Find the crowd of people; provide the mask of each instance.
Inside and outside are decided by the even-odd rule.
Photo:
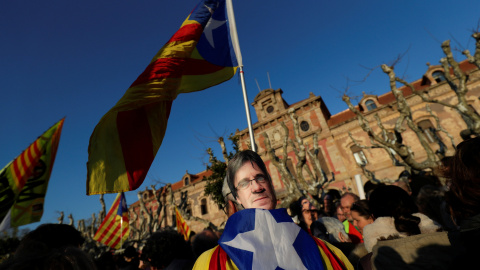
[[[462,142],[458,145],[454,156],[443,161],[443,177],[448,181],[443,186],[430,177],[403,172],[395,184],[372,184],[365,189],[366,199],[360,199],[356,194],[349,192],[342,194],[334,189],[326,193],[316,203],[314,198],[305,196],[292,203],[287,212],[276,209],[277,200],[271,179],[265,165],[258,154],[249,150],[239,152],[229,163],[222,191],[226,202],[226,211],[229,218],[224,231],[214,231],[208,228],[201,232],[192,235],[189,241],[174,230],[166,229],[154,233],[140,246],[128,246],[119,254],[108,252],[93,255],[81,250],[85,238],[72,226],[61,224],[43,224],[25,236],[12,257],[0,265],[0,269],[117,269],[121,270],[142,269],[277,269],[377,269],[460,269],[473,266],[480,233],[480,138],[473,138]],[[256,224],[254,237],[246,233],[250,224]],[[293,221],[298,224],[299,230],[292,227]],[[265,224],[258,222],[265,219]]]

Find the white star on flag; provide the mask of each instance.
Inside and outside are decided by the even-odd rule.
[[[212,18],[207,22],[207,23],[203,32],[207,40],[212,47],[215,48],[213,33],[213,30],[221,26],[227,22],[225,21],[219,21]]]
[[[255,229],[251,231],[240,233],[232,240],[227,242],[222,243],[235,248],[252,252],[253,256],[252,269],[268,269],[275,270],[277,266],[283,269],[307,269],[303,264],[298,254],[293,245],[301,229],[297,225],[292,222],[283,222],[277,223],[272,214],[268,211],[261,211],[257,210],[255,213]]]

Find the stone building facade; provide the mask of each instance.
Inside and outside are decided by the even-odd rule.
[[[332,115],[321,97],[312,93],[305,99],[290,105],[282,97],[283,90],[265,89],[256,96],[252,105],[259,121],[253,124],[254,137],[258,152],[263,159],[272,177],[277,196],[281,198],[285,188],[278,171],[267,156],[263,133],[268,135],[272,147],[278,156],[282,156],[282,140],[285,135],[280,123],[284,122],[288,128],[290,138],[294,137],[293,124],[287,113],[290,109],[295,111],[300,125],[300,135],[306,145],[313,146],[313,134],[318,133],[317,142],[321,150],[318,154],[322,169],[330,179],[333,172],[335,179],[327,188],[339,190],[341,194],[347,190],[357,193],[359,188],[354,180],[355,175],[363,173],[359,163],[366,163],[366,169],[374,172],[377,178],[397,179],[404,167],[396,167],[383,149],[362,149],[356,146],[350,137],[349,132],[361,144],[370,146],[370,140],[367,134],[361,129],[354,113],[348,110]],[[203,194],[206,181],[202,179],[212,173],[205,171],[197,174],[186,173],[181,180],[172,184],[176,205],[180,203],[181,193],[188,190],[188,211],[194,216],[209,220],[218,227],[228,218],[223,211],[208,197]],[[373,115],[378,114],[385,128],[392,130],[399,115],[395,109],[396,101],[392,93],[388,91],[384,95],[377,96],[364,94],[357,107],[369,121],[374,130],[380,132]],[[426,134],[427,138],[438,135],[447,147],[447,155],[452,155],[454,151],[452,144],[456,145],[462,140],[459,134],[467,126],[461,116],[452,109],[436,104],[428,104],[432,111],[438,118],[441,126],[453,136],[453,141],[444,133]],[[452,104],[456,102],[455,95],[444,78],[441,66],[429,66],[422,77],[412,83],[415,89],[425,91],[432,97]],[[437,127],[436,119],[426,110],[426,104],[407,87],[401,87],[411,109],[415,123],[428,133],[428,127]],[[480,71],[474,66],[465,61],[459,66],[469,74],[468,92],[468,103],[475,111],[480,112]],[[410,146],[418,161],[425,159],[425,153],[413,131],[408,130],[401,134],[405,144]],[[235,133],[239,138],[240,150],[248,149],[250,144],[248,128]],[[166,226],[175,225],[174,209],[168,206]],[[202,222],[187,221],[192,231],[201,232],[205,226]],[[297,160],[290,146],[286,151],[290,160],[289,169],[293,171]],[[157,207],[150,191],[144,192],[148,207]],[[140,205],[137,202],[129,206],[137,213]],[[435,151],[439,147],[432,138],[431,145]],[[362,175],[363,184],[368,180]]]
[[[183,192],[187,192],[187,212],[192,216],[201,218],[209,221],[218,227],[227,220],[227,217],[223,210],[208,196],[204,195],[204,190],[206,182],[203,178],[211,175],[211,171],[204,171],[197,174],[191,174],[187,171],[180,181],[172,184],[172,190],[174,194],[174,200],[177,207],[181,202],[181,195]],[[166,210],[166,219],[162,225],[162,227],[172,226],[175,227],[175,211],[168,201],[167,195],[169,195],[167,189],[163,188],[157,190],[157,196],[160,196],[162,204],[167,205]],[[150,211],[156,211],[159,205],[155,199],[152,190],[147,190],[142,193],[146,208]],[[206,226],[204,223],[192,220],[187,220],[187,223],[192,231],[197,233],[202,231]],[[129,206],[130,211],[134,211],[137,215],[140,211],[140,203],[138,201]],[[137,226],[139,225],[140,221],[137,221]]]
[[[300,126],[300,135],[305,143],[311,147],[313,143],[313,134],[317,133],[318,144],[321,150],[318,154],[322,168],[328,175],[335,174],[335,180],[327,189],[338,189],[341,193],[347,190],[357,193],[358,188],[354,179],[355,175],[362,174],[363,184],[367,181],[359,164],[366,163],[366,169],[375,173],[377,179],[386,178],[396,180],[405,167],[396,167],[384,149],[362,149],[357,146],[350,137],[349,132],[361,144],[367,146],[371,145],[369,137],[361,128],[354,113],[348,109],[332,116],[322,98],[311,93],[306,99],[290,105],[282,97],[283,90],[266,89],[257,94],[252,105],[259,121],[253,124],[254,139],[257,146],[257,151],[265,162],[272,177],[276,191],[281,195],[285,189],[278,171],[267,156],[263,133],[266,133],[277,156],[283,157],[282,140],[286,134],[279,122],[284,122],[288,128],[290,138],[294,139],[293,124],[288,114],[288,110],[295,110]],[[368,120],[371,126],[376,132],[380,132],[373,115],[378,114],[385,128],[392,131],[399,114],[395,108],[397,104],[394,96],[391,91],[379,96],[364,94],[357,107]],[[437,127],[437,121],[426,109],[426,104],[407,87],[399,88],[404,94],[411,109],[415,123],[423,129],[434,151],[439,148],[433,137],[437,134],[447,147],[447,156],[454,154],[454,149],[451,140],[445,133],[432,134],[427,127]],[[451,90],[443,75],[443,70],[441,66],[429,66],[424,75],[419,79],[412,83],[415,89],[425,91],[432,97],[451,104],[456,104],[455,93]],[[466,128],[466,124],[460,115],[450,108],[437,104],[428,104],[430,108],[440,121],[440,125],[451,134],[455,145],[461,142],[460,131]],[[467,97],[469,104],[475,111],[480,112],[480,71],[474,66],[465,61],[460,64],[462,69],[469,74],[469,92]],[[408,129],[402,135],[405,144],[410,146],[415,155],[416,161],[422,161],[427,157],[414,132]],[[240,149],[248,149],[250,144],[249,131],[245,129],[234,134],[240,137]],[[288,166],[290,171],[294,170],[297,159],[290,145],[287,149],[289,159]]]

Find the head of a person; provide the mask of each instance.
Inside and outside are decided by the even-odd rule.
[[[185,241],[183,236],[174,230],[169,229],[153,233],[147,240],[142,250],[142,259],[149,262],[150,265],[156,269],[162,269],[168,266],[175,260],[193,260],[194,258],[192,250],[189,244]]]
[[[275,209],[277,201],[270,176],[262,159],[256,152],[249,150],[245,150],[238,153],[228,162],[226,179],[231,192],[237,202],[242,205],[245,209],[254,208],[258,208],[270,210]]]
[[[192,242],[192,247],[195,258],[196,257],[200,256],[202,253],[210,249],[215,247],[217,244],[219,239],[218,235],[212,230],[210,229],[206,229],[201,232],[197,234]]]
[[[4,268],[0,266],[1,269],[30,269],[37,270],[35,269],[62,270],[96,270],[97,268],[93,259],[85,252],[79,248],[71,246],[66,246],[62,248],[54,248],[45,253],[35,255],[33,254],[23,257],[16,257],[7,267],[9,268]]]
[[[405,170],[400,173],[399,177],[392,185],[398,186],[403,189],[410,195],[412,195],[412,190],[410,185],[411,177],[410,173],[406,170]]]
[[[456,226],[452,223],[452,220],[445,201],[445,187],[441,186],[425,185],[420,190],[418,194],[415,199],[417,205],[420,213],[424,214],[441,225],[448,230],[455,229]]]
[[[65,224],[56,224],[50,223],[48,224],[43,224],[39,226],[34,230],[30,232],[23,237],[15,254],[15,257],[20,257],[40,255],[43,253],[49,253],[54,249],[63,249],[67,247],[72,247],[79,248],[83,244],[85,240],[81,233],[72,226]]]
[[[406,233],[408,235],[420,234],[420,230],[418,226],[421,220],[418,217],[411,215],[418,212],[418,208],[412,197],[404,190],[398,186],[390,185],[384,185],[386,186],[381,186],[375,189],[370,196],[369,203],[369,207],[374,219],[381,217],[393,217],[397,231]]]
[[[454,156],[449,161],[446,167],[445,175],[449,181],[449,188],[445,195],[445,199],[451,210],[452,215],[458,225],[464,220],[476,215],[480,213],[480,183],[480,137],[470,139],[466,140],[457,145],[457,148]]]
[[[138,259],[138,253],[134,246],[128,246],[125,250],[123,254],[125,261],[129,262]]]
[[[113,254],[109,251],[104,251],[94,260],[96,267],[98,270],[102,269],[107,270],[116,270],[118,269],[117,265],[117,261]]]
[[[323,199],[323,204],[324,210],[327,214],[328,213],[330,212],[332,207],[333,207],[333,195],[326,193]]]
[[[49,257],[47,255],[44,266],[44,269],[73,270],[93,270],[97,269],[95,264],[93,260],[87,253],[83,251],[79,248],[73,247],[66,247],[68,248],[52,251]]]
[[[353,204],[354,203],[360,199],[359,196],[353,193],[348,193],[350,192],[343,194],[340,200],[341,207],[346,219],[350,222],[353,222],[353,218],[352,218],[350,210]]]
[[[359,200],[352,205],[351,209],[351,213],[353,220],[353,225],[356,226],[360,233],[363,234],[363,229],[365,226],[374,222],[373,216],[371,212],[370,213],[369,205],[367,200]]]
[[[302,196],[296,201],[291,204],[290,209],[293,215],[297,216],[300,223],[299,225],[304,229],[309,229],[313,222],[317,220],[318,218],[318,210],[310,202],[306,197]]]
[[[329,243],[333,243],[348,242],[350,238],[346,232],[345,233],[345,228],[341,221],[334,217],[330,217],[326,216],[327,217],[322,217],[313,223],[311,227],[312,233],[315,237],[328,241]]]
[[[301,213],[301,218],[306,224],[309,229],[311,225],[311,224],[318,219],[318,211],[313,204],[311,204],[309,200],[304,197],[300,199]]]
[[[335,214],[336,208],[336,204],[339,203],[341,196],[339,191],[335,189],[329,189],[325,195],[323,201],[324,204],[323,211],[326,215],[330,216],[334,216]]]
[[[340,203],[338,203],[336,207],[336,215],[335,213],[336,218],[342,222],[346,220],[346,219],[345,215],[343,211]]]

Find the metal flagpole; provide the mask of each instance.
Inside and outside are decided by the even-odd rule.
[[[120,230],[121,230],[120,234],[121,240],[121,244],[120,249],[122,248],[123,244],[123,202],[124,196],[123,191],[120,196],[120,199],[119,206],[122,210],[121,213],[122,215],[120,216],[121,220],[121,226]],[[118,208],[117,210],[117,216],[118,214]]]
[[[250,112],[248,104],[248,99],[246,89],[243,67],[242,58],[238,38],[235,20],[233,9],[232,0],[226,0],[227,13],[229,22],[230,34],[232,41],[233,48],[235,52],[238,63],[243,95],[245,108],[246,112],[248,126],[251,144],[252,150],[256,152],[256,143],[255,145],[253,130],[251,122]]]
[[[121,233],[120,235],[121,239],[121,244],[120,249],[122,248],[123,244],[123,216],[121,216],[121,229],[120,227]]]

